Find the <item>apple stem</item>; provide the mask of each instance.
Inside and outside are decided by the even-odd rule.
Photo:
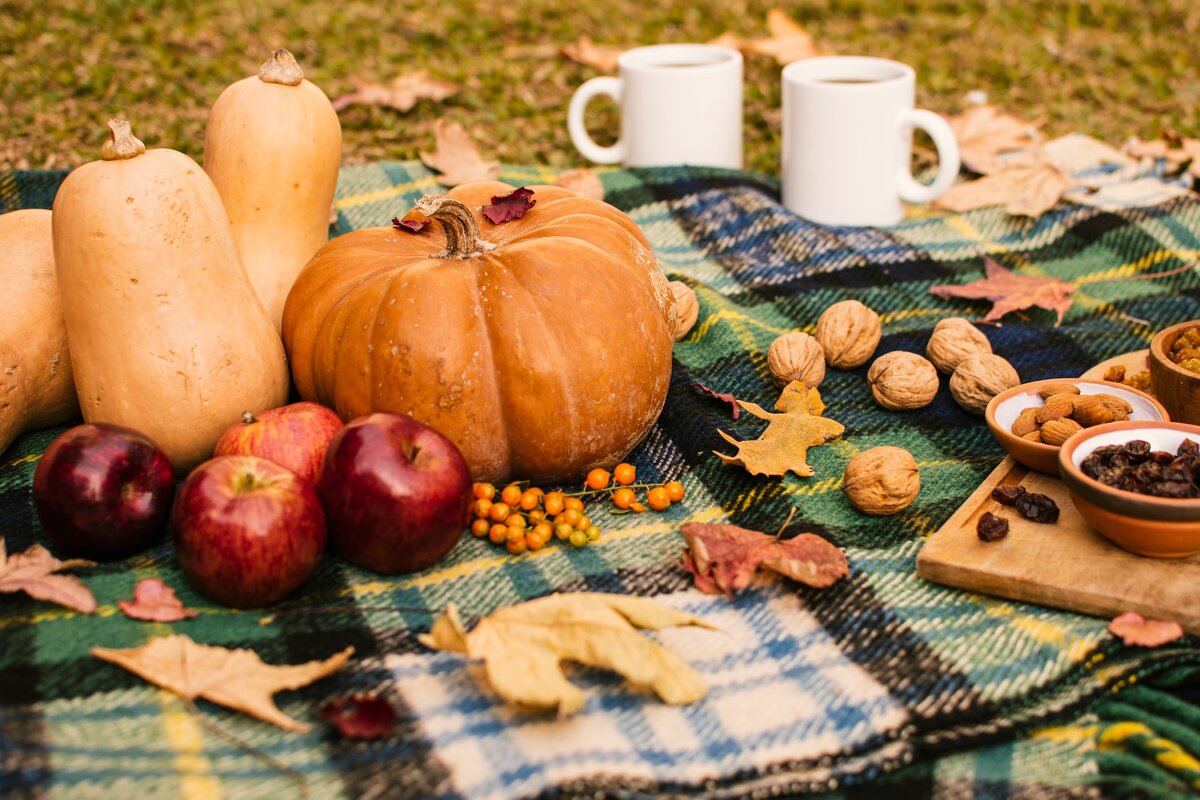
[[[408,459],[410,462],[414,462],[418,456],[421,451],[420,446],[414,443],[408,455]]]
[[[250,754],[274,769],[290,777],[297,782],[300,796],[309,797],[309,789],[307,780],[304,775],[234,734],[226,730],[210,719],[197,707],[192,699],[181,696],[186,708],[207,728],[219,738]]]
[[[242,416],[242,422],[245,424],[253,424],[259,421],[257,417],[253,413],[249,411],[245,411]]]

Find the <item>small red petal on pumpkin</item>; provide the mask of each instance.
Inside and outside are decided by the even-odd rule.
[[[425,228],[432,224],[432,218],[425,215],[420,212],[414,210],[409,212],[402,218],[393,217],[391,223],[394,228],[415,233],[419,232]]]
[[[355,739],[377,739],[386,737],[392,732],[396,719],[396,711],[387,699],[379,696],[356,695],[351,697],[334,699],[324,704],[319,711],[320,715],[338,730],[345,737]]]
[[[186,608],[175,594],[173,589],[158,579],[144,579],[137,584],[134,590],[134,597],[132,601],[118,600],[118,606],[125,615],[132,619],[161,622],[171,622],[196,617],[198,612]]]
[[[494,224],[499,224],[520,218],[537,203],[532,199],[534,192],[524,187],[520,187],[508,195],[491,197],[491,205],[482,207],[482,214]]]
[[[728,404],[731,409],[731,418],[735,421],[739,419],[741,411],[741,407],[732,393],[720,393],[700,383],[693,383],[689,385],[697,389],[704,394]]]
[[[1126,645],[1153,648],[1163,645],[1182,637],[1185,633],[1176,621],[1148,620],[1135,612],[1125,612],[1112,620],[1108,627],[1109,631],[1123,640]]]

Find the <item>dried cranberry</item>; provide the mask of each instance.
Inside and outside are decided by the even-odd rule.
[[[990,497],[1005,506],[1013,506],[1018,499],[1026,493],[1025,487],[1017,485],[1000,485],[993,489]]]
[[[1009,528],[1008,520],[997,516],[989,512],[985,512],[979,519],[977,527],[977,534],[979,539],[986,542],[990,542],[1003,538],[1007,535]]]
[[[1018,499],[1015,504],[1016,510],[1030,520],[1041,523],[1056,523],[1059,517],[1060,510],[1054,500],[1044,494],[1027,492]]]

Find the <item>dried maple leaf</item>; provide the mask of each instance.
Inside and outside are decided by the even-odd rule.
[[[809,388],[799,381],[794,381],[785,387],[775,407],[779,414],[768,412],[756,404],[739,400],[740,406],[750,414],[768,422],[768,426],[757,440],[739,441],[719,429],[718,435],[738,448],[734,456],[730,456],[713,451],[724,463],[741,466],[753,475],[781,476],[790,471],[801,477],[811,476],[814,470],[806,461],[807,450],[838,436],[845,430],[839,422],[821,417],[824,405],[816,388]]]
[[[636,686],[651,688],[665,703],[684,704],[700,700],[708,691],[701,676],[691,666],[655,642],[638,634],[634,628],[654,630],[685,625],[713,628],[700,618],[641,597],[600,593],[567,593],[555,594],[504,608],[481,620],[468,634],[453,603],[420,641],[432,649],[464,653],[470,658],[483,659],[488,682],[504,701],[539,710],[557,710],[561,716],[573,713],[585,705],[583,693],[566,679],[560,664],[565,660],[616,671]]]
[[[1110,165],[1126,168],[1137,166],[1133,160],[1115,148],[1093,137],[1078,133],[1072,133],[1047,142],[1041,146],[1041,153],[1046,163],[1068,175],[1087,170],[1091,170]]]
[[[587,198],[603,201],[605,194],[604,186],[599,177],[591,170],[587,168],[578,168],[561,173],[554,181],[554,185],[560,186],[571,190]]]
[[[738,403],[739,401],[730,393],[720,393],[700,383],[692,383],[690,386],[697,389],[704,394],[708,396],[721,401],[729,405],[731,409],[731,417],[733,421],[737,421],[741,413],[741,407]]]
[[[934,202],[934,207],[957,212],[963,212],[1002,204],[1010,215],[1020,215],[1036,218],[1055,206],[1066,191],[1074,187],[1075,182],[1051,166],[1043,164],[1036,166],[1015,168],[987,175],[972,181],[956,184]]]
[[[985,104],[972,107],[961,114],[946,118],[958,141],[961,163],[970,170],[982,174],[987,174],[1018,166],[1028,166],[1039,161],[1036,146],[1042,138],[1037,129],[1041,122],[1030,123],[1002,111],[994,106]]]
[[[509,194],[500,196],[492,196],[490,205],[485,206],[480,210],[484,217],[494,224],[500,224],[523,217],[525,213],[535,205],[537,201],[533,199],[534,192],[526,187],[519,187]]]
[[[848,563],[842,551],[822,537],[807,532],[786,539],[728,524],[689,523],[680,528],[687,544],[683,556],[685,569],[694,576],[696,589],[708,594],[724,594],[728,597],[747,586],[760,566],[813,587],[825,588],[848,574]]]
[[[391,703],[384,697],[355,695],[351,697],[334,699],[321,706],[318,713],[346,738],[366,740],[384,738],[390,734],[394,727],[397,715]]]
[[[1070,309],[1075,285],[1052,277],[1039,277],[1023,275],[1010,271],[988,256],[983,256],[986,277],[960,285],[938,285],[930,288],[930,294],[944,298],[986,299],[993,302],[993,307],[984,318],[985,322],[996,321],[1009,312],[1035,307],[1057,312],[1056,327],[1061,325],[1065,313]]]
[[[1174,131],[1168,129],[1161,132],[1160,139],[1147,142],[1134,138],[1125,147],[1125,152],[1135,158],[1164,159],[1168,175],[1179,172],[1186,166],[1189,173],[1196,178],[1200,178],[1200,139],[1192,139],[1184,137]]]
[[[140,620],[163,622],[173,622],[196,617],[198,612],[186,608],[176,595],[173,589],[158,579],[142,579],[135,587],[133,601],[119,600],[117,605],[127,617]]]
[[[89,588],[77,577],[53,574],[65,570],[96,566],[94,562],[78,559],[60,561],[54,557],[42,545],[33,545],[22,553],[7,555],[4,538],[0,536],[0,593],[22,592],[35,599],[56,603],[86,614],[92,614],[97,606],[94,596]]]
[[[1148,620],[1135,612],[1126,612],[1114,618],[1109,624],[1108,630],[1123,641],[1126,645],[1153,648],[1166,644],[1182,637],[1185,633],[1179,623],[1172,621]]]
[[[333,108],[338,111],[355,104],[389,107],[403,113],[411,110],[420,99],[429,99],[439,102],[460,91],[459,85],[449,81],[433,78],[425,69],[398,75],[387,85],[365,81],[353,75],[351,79],[357,90],[337,97],[332,102]]]
[[[795,61],[820,55],[822,51],[818,49],[812,35],[780,8],[773,8],[767,14],[767,25],[770,36],[765,38],[745,39],[731,32],[727,32],[708,43],[737,49],[747,55],[761,55],[773,57],[779,65],[785,65]]]
[[[439,182],[447,187],[478,180],[495,180],[499,173],[499,163],[483,159],[476,145],[459,123],[447,123],[443,118],[435,121],[435,151],[431,153],[420,152],[421,161],[429,168],[440,173]]]
[[[625,48],[596,45],[588,35],[582,35],[576,43],[565,45],[560,49],[560,53],[565,57],[577,63],[592,67],[602,72],[611,73],[617,70],[617,60]]]
[[[185,635],[154,638],[144,646],[127,649],[92,648],[90,652],[96,657],[117,665],[160,687],[189,700],[202,698],[234,710],[242,712],[290,731],[305,732],[311,727],[284,714],[274,705],[273,696],[278,691],[303,687],[340,669],[355,651],[352,646],[323,661],[313,661],[298,665],[277,666],[265,664],[253,651],[245,649],[230,650],[225,648],[198,644]]]

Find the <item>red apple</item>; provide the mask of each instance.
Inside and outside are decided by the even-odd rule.
[[[199,592],[219,602],[237,608],[257,608],[282,600],[310,576],[322,557],[326,540],[325,517],[313,485],[276,463],[254,456],[221,456],[198,465],[181,485],[170,517],[177,559],[187,579]]]
[[[246,411],[242,421],[230,427],[215,444],[214,456],[235,455],[252,455],[265,458],[285,467],[306,480],[315,484],[330,441],[343,426],[342,420],[335,412],[319,404],[305,401],[269,410],[256,415]]]
[[[329,448],[317,487],[328,517],[331,545],[346,559],[369,570],[387,574],[414,572],[434,564],[452,548],[468,524],[473,481],[467,464],[457,447],[439,432],[408,417],[390,413],[376,413],[351,421],[335,436]]]
[[[120,559],[145,549],[163,539],[176,483],[168,457],[151,439],[134,430],[110,424],[83,424],[67,430],[48,447],[36,467],[33,482],[33,496],[38,516],[58,555],[103,560]]]

